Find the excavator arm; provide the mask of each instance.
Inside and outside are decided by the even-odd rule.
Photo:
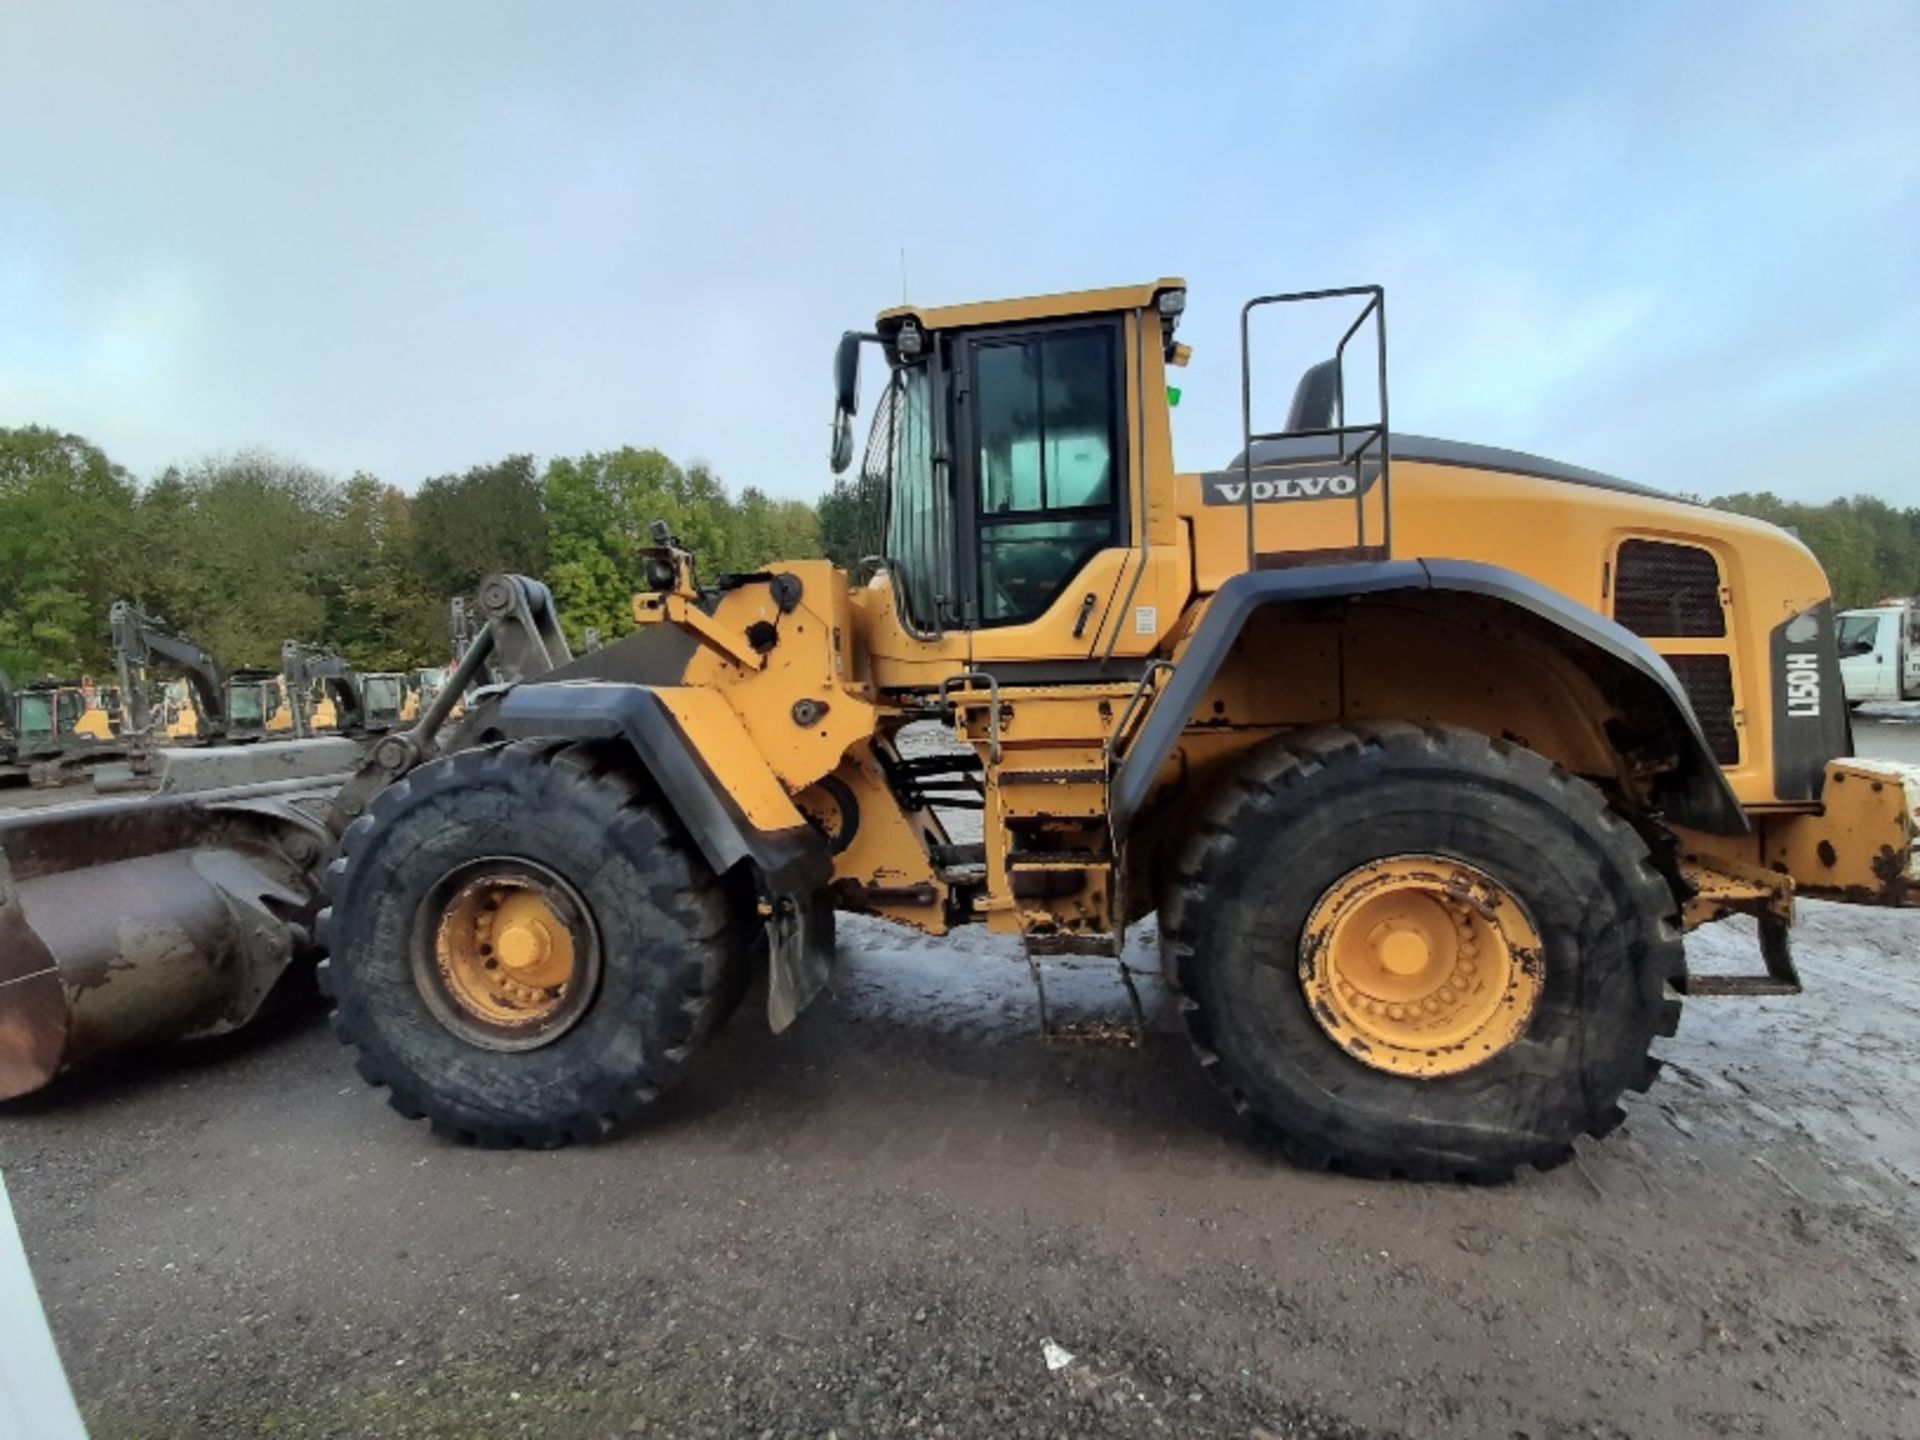
[[[137,735],[145,736],[151,722],[143,672],[159,658],[179,669],[193,687],[199,712],[214,732],[224,731],[227,722],[225,689],[221,672],[211,656],[203,648],[172,630],[163,620],[147,616],[124,599],[113,603],[109,615],[110,633],[123,700]]]
[[[365,718],[365,706],[357,674],[344,657],[324,648],[290,640],[282,645],[282,671],[293,712],[296,736],[304,738],[313,732],[307,699],[315,682],[324,684],[336,707],[339,729],[342,733],[362,729]]]

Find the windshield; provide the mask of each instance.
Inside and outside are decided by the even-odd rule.
[[[390,676],[368,677],[365,683],[364,692],[366,710],[370,717],[396,717],[401,709],[401,686],[398,678]]]
[[[22,695],[19,700],[19,733],[23,739],[38,736],[51,737],[53,733],[51,698],[43,693]]]
[[[1842,615],[1838,621],[1837,646],[1842,656],[1851,653],[1864,653],[1873,649],[1882,617],[1878,614]]]
[[[259,724],[263,722],[262,687],[258,682],[233,685],[230,690],[230,719],[233,724],[242,726]]]
[[[935,480],[931,383],[926,364],[899,368],[875,415],[863,466],[863,483],[883,487],[887,498],[885,548],[903,615],[916,630],[929,631],[939,626],[941,606],[954,598],[948,564],[951,553],[950,509]]]

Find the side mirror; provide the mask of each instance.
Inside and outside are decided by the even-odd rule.
[[[848,412],[843,409],[836,414],[833,430],[830,461],[832,473],[837,475],[845,472],[851,463],[853,455],[854,441],[851,422]]]
[[[859,332],[844,332],[835,353],[834,362],[834,374],[836,409],[845,416],[857,415],[858,390],[861,338]]]

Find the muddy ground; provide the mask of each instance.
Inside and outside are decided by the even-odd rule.
[[[1258,1149],[1208,1089],[1148,976],[1152,1029],[1142,1050],[1047,1047],[1033,1037],[1033,993],[1014,950],[978,936],[932,943],[874,923],[846,922],[837,994],[777,1040],[748,1008],[643,1125],[603,1146],[548,1155],[454,1150],[389,1112],[309,1013],[250,1036],[87,1078],[0,1111],[0,1161],[75,1389],[98,1440],[141,1436],[1233,1436],[1920,1436],[1920,1105],[1920,917],[1807,904],[1797,946],[1809,993],[1796,999],[1692,1001],[1656,1091],[1630,1101],[1628,1125],[1563,1169],[1490,1189],[1371,1183],[1300,1172]],[[1725,926],[1694,937],[1696,966],[1750,966],[1752,937]],[[1083,1010],[1125,1011],[1118,983],[1093,969],[1054,978]],[[1150,925],[1131,958],[1152,967]],[[1075,1357],[1050,1371],[1047,1341]]]

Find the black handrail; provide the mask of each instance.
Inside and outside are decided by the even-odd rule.
[[[1253,448],[1256,442],[1289,439],[1337,438],[1337,463],[1355,466],[1356,545],[1366,549],[1366,492],[1362,462],[1377,444],[1383,522],[1381,550],[1391,556],[1392,522],[1390,463],[1391,452],[1386,348],[1387,344],[1384,289],[1376,285],[1281,293],[1254,297],[1243,306],[1240,321],[1243,441],[1242,462],[1248,570],[1257,568]],[[1367,302],[1342,336],[1335,353],[1335,426],[1294,431],[1260,432],[1253,431],[1250,320],[1253,310],[1269,305],[1364,297]],[[1377,423],[1350,426],[1345,422],[1344,359],[1348,345],[1370,319],[1375,323],[1379,417]],[[1350,454],[1346,443],[1349,435],[1363,437]]]

